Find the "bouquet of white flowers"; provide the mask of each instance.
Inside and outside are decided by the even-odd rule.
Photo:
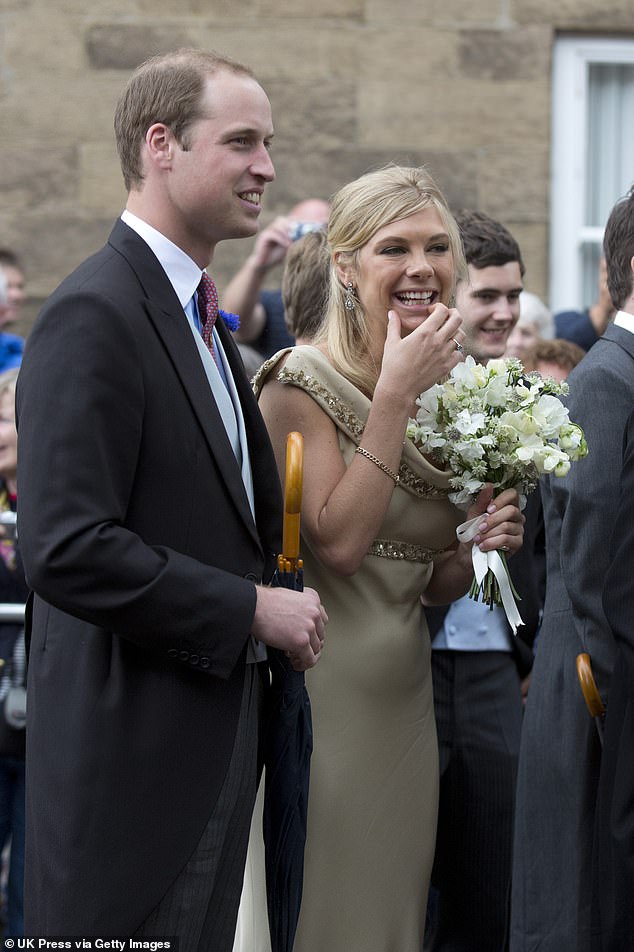
[[[450,500],[466,510],[486,483],[491,483],[496,493],[509,488],[516,489],[520,497],[520,507],[524,508],[527,494],[536,488],[540,476],[547,473],[562,476],[566,475],[572,462],[587,455],[587,446],[582,429],[571,421],[560,397],[568,392],[567,384],[544,378],[538,372],[525,372],[520,360],[513,358],[493,359],[485,367],[469,356],[454,368],[446,382],[434,386],[419,397],[416,419],[410,421],[407,434],[425,452],[452,471]],[[477,600],[481,592],[487,605],[503,604],[514,631],[520,622],[503,553],[482,553],[474,546],[473,553],[475,576],[470,595]],[[457,533],[462,542],[473,539],[480,516],[458,528]]]

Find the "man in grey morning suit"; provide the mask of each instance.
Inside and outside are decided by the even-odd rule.
[[[619,952],[632,947],[634,940],[634,787],[634,629],[632,622],[634,609],[634,420],[633,410],[626,427],[619,507],[611,543],[611,561],[605,580],[603,603],[618,649],[610,685],[610,706],[605,720],[604,741],[597,801],[593,888],[593,952]]]
[[[20,537],[27,575],[34,592],[30,648],[27,777],[26,931],[38,935],[178,936],[180,952],[224,952],[232,945],[257,774],[257,743],[264,646],[285,650],[300,671],[317,663],[327,621],[317,594],[268,588],[281,530],[280,490],[273,453],[232,337],[217,314],[208,277],[206,306],[195,294],[218,241],[255,234],[264,186],[275,177],[267,147],[273,132],[269,100],[248,69],[215,54],[186,50],[153,59],[136,70],[118,103],[114,126],[128,194],[127,207],[105,246],[67,278],[46,303],[28,342],[17,394],[20,447]]]
[[[609,546],[618,500],[624,427],[634,404],[634,296],[632,292],[634,248],[634,193],[613,208],[605,229],[604,244],[609,287],[617,313],[613,323],[568,378],[570,393],[568,401],[571,419],[584,427],[589,449],[588,458],[574,465],[565,478],[548,477],[543,487],[547,561],[547,592],[544,616],[523,725],[517,797],[512,898],[511,952],[588,952],[591,946],[591,872],[596,797],[601,752],[595,725],[586,708],[576,674],[575,661],[578,653],[588,651],[600,693],[607,703],[616,645],[601,603],[609,555]]]

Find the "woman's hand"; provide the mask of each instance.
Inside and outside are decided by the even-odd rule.
[[[407,400],[410,406],[419,395],[444,378],[465,357],[457,345],[461,346],[465,335],[461,330],[462,320],[457,310],[448,308],[440,303],[434,307],[429,316],[407,336],[401,338],[401,321],[396,311],[390,310],[388,314],[388,325],[378,386]]]
[[[519,508],[519,498],[516,490],[512,489],[504,491],[494,498],[492,484],[487,484],[481,491],[467,515],[468,519],[475,518],[478,514],[482,514],[482,521],[478,528],[478,533],[473,540],[474,545],[478,545],[482,552],[500,550],[511,555],[520,549],[523,542],[524,526],[525,519]]]
[[[509,554],[517,552],[522,545],[525,520],[519,509],[518,493],[514,490],[506,490],[494,498],[492,485],[487,483],[468,512],[466,519],[472,519],[481,514],[481,520],[478,533],[471,542],[461,542],[451,552],[447,552],[435,561],[434,572],[422,599],[424,605],[444,605],[452,602],[466,594],[473,579],[472,545],[478,545],[482,552],[501,550]]]

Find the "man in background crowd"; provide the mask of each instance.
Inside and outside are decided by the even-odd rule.
[[[286,216],[279,216],[257,236],[253,249],[243,265],[224,290],[223,302],[227,310],[239,315],[241,323],[235,338],[241,343],[250,344],[266,358],[281,349],[293,345],[294,339],[288,332],[284,318],[284,311],[280,289],[263,290],[263,285],[270,270],[283,262],[294,241],[311,230],[321,230],[326,228],[330,210],[329,204],[325,201],[313,198],[305,200],[294,206]]]
[[[587,352],[604,333],[614,314],[614,308],[608,288],[605,256],[601,256],[599,263],[597,299],[587,310],[582,311],[572,310],[559,312],[554,315],[555,329],[555,336],[575,343]]]

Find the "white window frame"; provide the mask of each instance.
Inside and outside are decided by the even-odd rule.
[[[553,90],[551,140],[551,186],[549,303],[553,312],[570,309],[582,309],[594,302],[581,300],[583,284],[582,267],[582,243],[601,243],[604,229],[585,227],[583,216],[586,191],[586,152],[587,109],[589,68],[593,64],[634,64],[634,39],[587,38],[577,37],[558,37],[555,41],[553,61]]]

